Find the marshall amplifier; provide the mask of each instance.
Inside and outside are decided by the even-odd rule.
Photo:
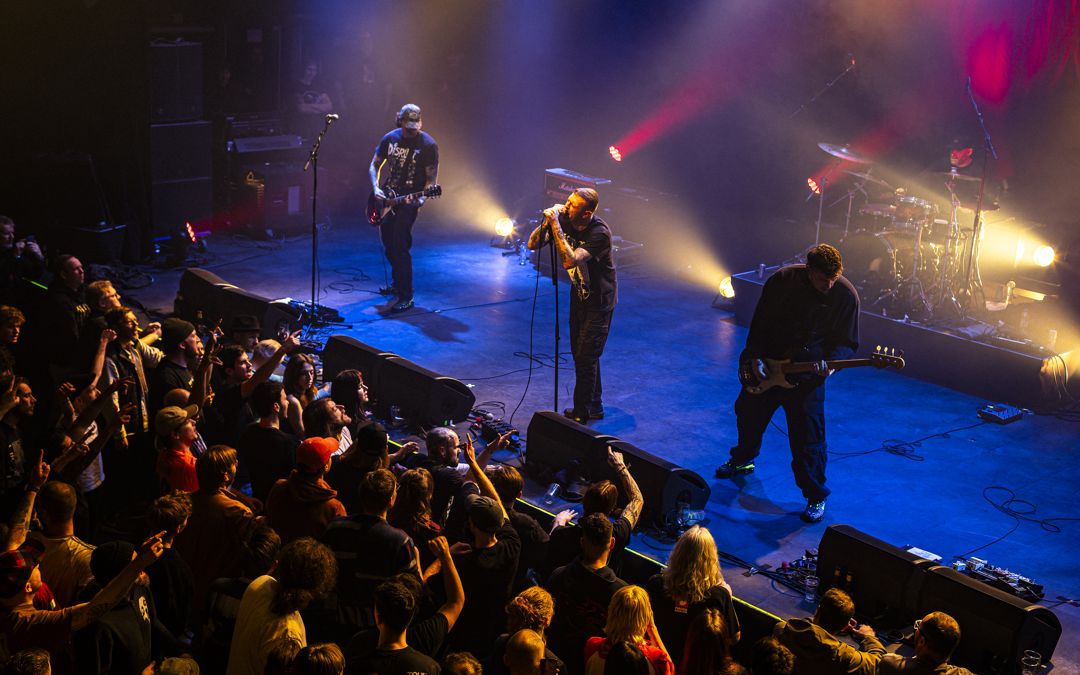
[[[554,203],[563,203],[573,191],[579,188],[591,188],[597,190],[601,196],[601,203],[604,199],[604,193],[601,188],[613,182],[609,179],[588,176],[568,169],[558,168],[545,170],[543,189],[543,204],[545,208]]]

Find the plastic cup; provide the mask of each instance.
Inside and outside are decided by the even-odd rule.
[[[807,576],[804,580],[804,599],[808,602],[812,603],[816,601],[817,597],[817,592],[819,585],[819,578],[815,576]]]

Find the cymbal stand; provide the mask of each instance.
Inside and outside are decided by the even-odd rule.
[[[919,277],[922,263],[922,256],[921,252],[923,233],[927,228],[924,222],[916,225],[916,237],[914,248],[912,268],[906,278],[900,281],[899,287],[906,287],[907,291],[904,295],[909,313],[913,313],[915,301],[919,302],[919,308],[924,316],[932,314],[932,306],[926,296],[922,281]]]
[[[820,244],[820,236],[823,213],[824,199],[828,180],[827,176],[822,176],[819,185],[819,210],[816,223],[814,247]]]
[[[955,179],[951,178],[946,181],[946,186],[951,196],[951,210],[944,253],[941,263],[939,286],[939,298],[934,308],[935,314],[939,313],[939,309],[949,308],[958,316],[963,316],[964,312],[960,302],[955,293],[954,274],[958,255],[961,255],[961,233],[959,225],[959,210],[961,202],[955,191]]]
[[[981,111],[973,95],[970,76],[967,82],[967,92],[984,135],[984,146],[979,189],[973,223],[970,251],[965,267],[964,284],[961,289],[962,303],[965,311],[969,311],[976,296],[980,298],[981,305],[980,310],[985,312],[985,299],[979,266],[979,250],[983,232],[982,214],[989,160],[991,156],[996,160],[998,157]]]
[[[855,193],[860,192],[865,198],[869,199],[869,196],[863,188],[869,179],[863,179],[859,182],[855,183],[851,189],[846,194],[830,204],[830,208],[835,205],[846,199],[848,202],[846,213],[844,230],[843,235],[844,240],[848,237]]]

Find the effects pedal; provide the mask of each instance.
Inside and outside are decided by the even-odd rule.
[[[493,442],[500,436],[512,431],[513,427],[503,421],[494,419],[494,416],[487,412],[473,411],[473,424],[479,426],[480,430],[480,438],[487,443]],[[520,449],[521,443],[519,436],[515,434],[510,437],[509,448],[516,451]]]
[[[1018,408],[1002,404],[988,403],[978,409],[977,413],[980,418],[987,421],[1002,425],[1006,425],[1021,419],[1024,415],[1025,411]]]

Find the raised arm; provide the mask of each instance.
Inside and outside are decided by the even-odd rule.
[[[297,330],[282,340],[281,344],[272,356],[255,371],[251,377],[240,385],[242,398],[247,399],[258,384],[267,381],[285,357],[300,346],[299,336],[301,331]]]
[[[446,601],[437,611],[447,619],[448,631],[453,628],[463,608],[465,600],[465,595],[462,583],[453,561],[447,541],[445,537],[440,536],[428,541],[429,549],[440,563],[444,585]]]
[[[489,497],[498,505],[504,522],[509,518],[493,485],[481,466],[479,466],[472,443],[471,437],[466,433],[465,440],[465,458],[473,474],[480,489],[482,495]]]
[[[23,544],[29,531],[29,526],[34,503],[38,492],[45,483],[50,473],[50,465],[44,461],[44,451],[40,450],[38,458],[28,479],[24,495],[12,516],[7,540],[5,544],[5,551],[15,550]]]
[[[623,510],[622,515],[629,523],[632,529],[636,526],[642,510],[644,502],[642,494],[635,480],[630,473],[623,459],[622,453],[615,451],[609,445],[608,450],[608,463],[616,470],[623,489],[628,496],[629,502]]]
[[[144,542],[133,560],[88,602],[77,605],[72,608],[72,630],[76,631],[88,625],[108,611],[127,595],[143,570],[158,559],[164,551],[162,539],[167,533],[163,531],[151,537]]]

